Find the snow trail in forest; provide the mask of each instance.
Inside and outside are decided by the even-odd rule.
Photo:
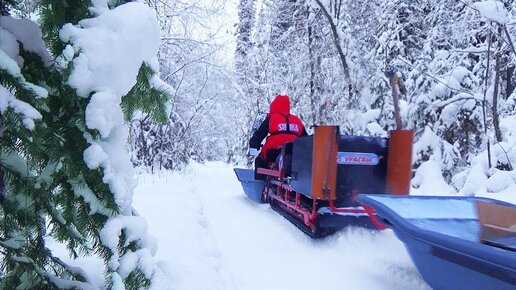
[[[256,204],[246,198],[230,166],[220,163],[192,164],[185,172],[159,176],[141,175],[135,195],[135,207],[148,221],[150,234],[155,236],[159,241],[156,259],[169,279],[168,284],[174,289],[229,289],[233,290],[292,289],[330,289],[344,285],[350,289],[430,289],[421,279],[403,246],[392,231],[372,232],[357,228],[346,229],[328,238],[321,240],[312,240],[265,204]]]

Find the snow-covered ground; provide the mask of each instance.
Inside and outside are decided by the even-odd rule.
[[[153,289],[196,290],[258,290],[349,289],[386,289],[407,290],[430,289],[420,276],[404,247],[391,230],[379,232],[356,228],[345,229],[330,237],[320,240],[312,240],[266,204],[257,204],[246,198],[231,166],[220,163],[197,164],[193,163],[184,172],[148,174],[138,175],[138,185],[135,191],[133,206],[147,221],[149,233],[157,239],[158,247],[155,258],[160,269]],[[103,261],[93,257],[82,257],[74,261],[67,258],[63,247],[48,239],[47,245],[68,263],[83,268],[97,287],[104,290]],[[506,194],[492,196],[510,200]]]
[[[168,279],[161,281],[172,289],[184,290],[221,289],[246,290],[271,290],[334,289],[338,288],[357,289],[430,289],[421,279],[402,244],[390,230],[383,232],[372,232],[361,229],[348,229],[323,240],[312,240],[265,204],[256,204],[246,198],[230,166],[218,162],[205,165],[193,164],[185,172],[159,175],[140,175],[134,198],[134,206],[148,221],[149,233],[158,239],[157,261]]]
[[[139,184],[135,191],[133,207],[148,221],[149,233],[157,239],[158,249],[155,257],[162,272],[154,289],[195,290],[273,290],[334,289],[338,288],[375,290],[380,289],[413,290],[429,288],[419,275],[402,244],[391,231],[373,232],[358,228],[347,229],[322,240],[312,240],[265,204],[257,204],[247,199],[230,165],[219,163],[191,164],[185,172],[153,174],[143,174],[138,177]],[[92,257],[80,258],[74,261],[67,258],[63,248],[48,239],[47,246],[62,253],[58,255],[69,263],[83,268],[99,288],[104,288],[102,260]]]

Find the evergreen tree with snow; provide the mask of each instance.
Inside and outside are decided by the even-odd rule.
[[[147,235],[145,220],[137,215],[132,206],[132,192],[135,185],[131,163],[125,151],[128,134],[124,121],[139,109],[161,121],[167,116],[164,105],[168,97],[167,87],[155,76],[158,70],[156,55],[159,44],[159,29],[154,13],[142,3],[121,1],[68,1],[42,0],[37,5],[41,15],[41,30],[33,21],[6,16],[0,17],[0,58],[0,111],[4,128],[0,143],[0,163],[5,179],[5,196],[1,208],[0,247],[4,256],[1,264],[4,275],[1,282],[2,289],[53,288],[95,288],[87,272],[68,265],[46,246],[46,239],[52,239],[65,245],[73,258],[88,255],[98,255],[105,260],[106,286],[114,289],[149,287],[157,270],[153,260],[155,245]]]

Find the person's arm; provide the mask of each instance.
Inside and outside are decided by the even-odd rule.
[[[302,131],[301,136],[308,136],[308,134],[304,126],[303,127]]]
[[[264,138],[268,135],[269,127],[269,117],[267,117],[261,124],[259,128],[254,132],[249,142],[249,147],[258,149],[261,147],[261,143]]]

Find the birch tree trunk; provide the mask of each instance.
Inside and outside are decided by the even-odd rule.
[[[338,33],[337,28],[332,17],[327,10],[323,3],[319,0],[315,0],[315,2],[320,6],[321,10],[327,19],[331,29],[334,40],[334,43],[340,59],[343,69],[345,79],[347,83],[351,85],[349,69],[349,67],[341,45],[341,41]]]
[[[502,136],[500,128],[499,120],[498,103],[499,86],[500,76],[500,59],[501,55],[497,54],[495,62],[495,77],[494,81],[493,100],[492,110],[493,116],[493,124],[495,133],[495,137],[497,142],[501,142],[502,140]]]

